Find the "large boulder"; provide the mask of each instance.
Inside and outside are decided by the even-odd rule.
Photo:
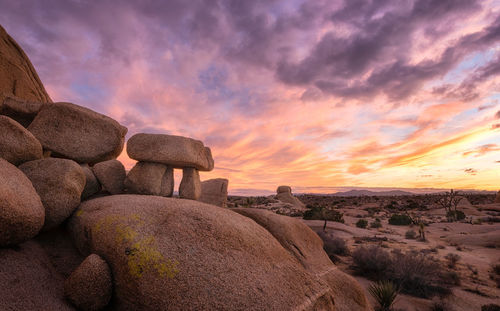
[[[140,161],[163,163],[176,168],[192,167],[202,171],[211,171],[215,165],[209,148],[204,146],[201,141],[185,137],[162,134],[148,134],[140,133],[131,137],[127,142],[127,152],[130,158]]]
[[[15,120],[20,123],[24,127],[28,127],[29,125],[36,116],[42,106],[42,102],[36,102],[23,100],[14,96],[8,96],[0,105],[0,115],[4,115],[9,117]]]
[[[64,287],[65,296],[80,310],[100,310],[108,304],[111,298],[112,290],[112,280],[110,268],[106,262],[99,256],[95,254],[90,254],[70,276],[65,282]]]
[[[123,165],[119,160],[114,159],[95,164],[92,168],[93,172],[102,186],[103,190],[111,194],[119,194],[123,193],[124,185],[124,181],[126,177],[126,173],[125,169]]]
[[[81,196],[81,199],[84,200],[101,191],[101,186],[94,173],[88,164],[82,164],[80,165],[85,175],[86,179],[86,181],[84,189]]]
[[[30,61],[25,53],[12,37],[9,36],[2,26],[0,26],[0,106],[6,96],[13,95],[25,100],[39,102],[52,102]]]
[[[299,199],[294,196],[293,195],[291,191],[291,187],[287,186],[279,186],[277,189],[277,193],[276,198],[281,201],[285,203],[288,203],[292,205],[297,208],[305,208],[305,206]]]
[[[40,142],[27,130],[19,123],[8,117],[0,115],[0,157],[5,159],[16,166],[28,161],[30,161],[43,158],[43,151]]]
[[[161,163],[143,162],[137,162],[135,166],[129,171],[125,180],[125,188],[127,189],[128,193],[137,194],[164,196],[168,197],[173,195],[174,179],[173,168]]]
[[[31,182],[18,168],[6,161],[0,158],[0,247],[17,244],[27,240],[35,236],[43,226],[45,213],[42,203]]]
[[[298,260],[292,255],[264,228],[252,220],[228,210],[195,201],[154,196],[128,195],[116,195],[84,201],[71,218],[68,227],[78,248],[85,254],[94,253],[104,258],[111,268],[114,285],[113,304],[116,309],[128,310],[334,310],[334,298],[326,282],[306,271]]]
[[[53,156],[68,158],[80,163],[96,163],[116,158],[120,154],[123,149],[124,143],[124,139],[127,129],[114,120],[108,117],[83,107],[69,103],[52,103],[43,105],[38,114],[28,128],[41,143],[44,148],[51,151]]]
[[[276,214],[267,210],[248,208],[229,209],[250,218],[260,225],[265,228],[279,241],[281,245],[301,263],[307,271],[321,278],[326,281],[334,293],[335,305],[335,310],[340,311],[367,311],[372,309],[366,297],[363,289],[355,279],[337,269],[323,250],[323,242],[314,231],[304,224],[301,220]]]
[[[201,182],[201,195],[198,200],[205,203],[214,205],[222,207],[226,207],[227,202],[228,188],[228,180],[221,178],[215,178],[217,179],[212,179]]]
[[[85,186],[86,179],[82,167],[72,160],[53,158],[44,159],[27,162],[19,166],[19,167],[29,179],[38,193],[45,208],[45,222],[42,230],[48,230],[57,226],[70,216],[80,203],[81,195]]]

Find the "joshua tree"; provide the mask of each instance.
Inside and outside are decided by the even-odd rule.
[[[458,196],[458,192],[457,192],[452,189],[451,188],[450,192],[446,192],[445,194],[439,196],[437,203],[445,209],[447,213],[448,218],[452,221],[456,221],[457,219],[457,207],[459,203],[463,198]]]

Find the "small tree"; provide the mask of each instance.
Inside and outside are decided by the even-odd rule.
[[[455,221],[457,220],[458,210],[457,212],[457,207],[459,203],[463,198],[458,196],[458,192],[457,192],[452,189],[451,188],[450,192],[446,192],[445,194],[439,196],[438,200],[437,201],[438,204],[445,209],[447,216],[450,221]]]

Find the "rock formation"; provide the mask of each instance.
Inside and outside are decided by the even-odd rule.
[[[292,194],[291,187],[287,186],[279,186],[277,189],[277,193],[276,198],[281,201],[287,203],[291,204],[295,207],[301,208],[305,208],[305,205],[297,198]]]
[[[52,102],[30,61],[25,53],[12,37],[9,36],[2,26],[0,26],[0,102],[1,104],[6,96],[13,95],[27,101],[44,102]]]
[[[115,158],[123,151],[124,139],[127,129],[114,120],[91,110],[80,106],[69,103],[51,103],[49,104],[44,104],[28,129],[40,142],[44,148],[51,151],[53,156],[68,158],[80,163],[96,163]]]
[[[81,195],[85,186],[85,175],[82,169],[76,162],[67,159],[48,158],[37,160],[24,163],[19,167],[30,180],[40,197],[45,209],[45,220],[43,229],[48,230],[54,228],[59,225],[70,216],[80,203]]]
[[[496,195],[496,197],[494,203],[500,203],[500,191],[498,191]]]
[[[112,278],[110,269],[107,263],[99,256],[95,254],[90,254],[70,276],[65,282],[64,287],[65,296],[76,306],[81,310],[91,310],[89,311],[99,310],[105,307],[110,301],[112,293]]]
[[[18,169],[8,162],[0,158],[0,247],[17,244],[27,240],[35,236],[43,226],[45,213],[44,208],[40,199],[29,179]]]
[[[42,158],[43,154],[42,146],[36,138],[27,130],[17,122],[8,117],[0,115],[0,157],[15,165],[19,165],[25,162]]]
[[[84,107],[68,103],[52,103],[25,54],[0,26],[0,116],[0,183],[0,310],[76,310],[97,310],[103,308],[113,310],[263,310],[370,310],[365,297],[355,280],[339,272],[322,249],[321,240],[298,220],[247,209],[234,212],[213,205],[224,206],[227,196],[227,180],[217,179],[200,183],[199,171],[210,171],[215,166],[210,149],[197,140],[171,135],[135,134],[126,145],[130,157],[139,161],[126,177],[122,163],[115,159],[122,150],[127,129],[114,120]],[[179,190],[180,198],[164,198],[173,194],[173,169],[183,169],[183,176]],[[278,197],[293,199],[290,188],[280,187]],[[148,195],[120,194],[125,186],[127,192]],[[214,205],[193,201],[198,199],[209,202]]]
[[[228,180],[221,178],[215,178],[217,179],[212,179],[201,182],[201,195],[199,201],[206,203],[211,204],[222,207],[226,207],[227,203],[228,187]]]

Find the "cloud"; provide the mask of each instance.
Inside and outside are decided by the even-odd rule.
[[[486,154],[492,152],[496,151],[500,151],[500,146],[499,146],[495,144],[487,144],[477,147],[476,149],[465,152],[461,155],[466,156],[473,155],[476,157],[478,157]]]
[[[471,175],[475,175],[477,174],[477,170],[472,168],[466,168],[468,169],[464,169],[464,172]]]

